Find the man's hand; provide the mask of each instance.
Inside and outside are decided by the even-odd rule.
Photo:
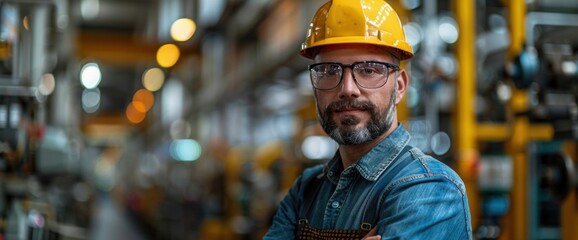
[[[377,231],[377,228],[373,228],[362,240],[380,240],[382,236],[376,235]]]

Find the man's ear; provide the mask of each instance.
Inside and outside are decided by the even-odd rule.
[[[395,104],[397,105],[403,98],[404,97],[408,87],[409,87],[409,78],[407,73],[405,69],[401,69],[397,75],[397,78],[395,79],[397,84],[396,85],[397,87],[395,91],[396,95],[396,100]]]

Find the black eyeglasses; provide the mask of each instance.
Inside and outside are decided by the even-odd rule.
[[[351,64],[344,64],[331,62],[319,63],[309,65],[310,76],[313,87],[320,90],[329,90],[338,86],[342,82],[344,68],[351,68],[352,70],[354,80],[359,87],[372,89],[379,88],[385,85],[391,72],[399,71],[400,67],[394,64],[376,61],[363,61],[361,62],[355,62]]]

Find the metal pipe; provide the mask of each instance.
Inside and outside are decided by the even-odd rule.
[[[529,123],[527,118],[522,116],[515,116],[511,124],[513,125],[512,136],[508,144],[510,153],[512,155],[514,170],[513,168],[514,182],[511,197],[513,203],[510,216],[510,221],[512,225],[512,229],[510,232],[510,239],[528,239],[528,233],[527,229],[528,221],[528,167],[527,163],[528,159],[527,147],[528,139]],[[523,50],[525,35],[525,23],[526,5],[525,0],[511,0],[508,7],[510,22],[509,29],[511,36],[511,43],[508,52],[508,59],[511,63],[519,53]],[[526,91],[520,90],[515,90],[510,103],[510,111],[514,113],[526,111],[527,107],[527,95]]]
[[[457,170],[466,185],[473,227],[477,226],[478,216],[478,197],[476,183],[476,171],[475,166],[479,155],[476,144],[476,137],[475,133],[476,125],[474,106],[476,91],[475,87],[476,81],[475,61],[476,51],[475,45],[476,23],[475,1],[471,1],[455,0],[456,16],[460,34],[457,43],[457,48],[456,53],[459,65],[459,70],[457,75],[456,108],[456,140]]]

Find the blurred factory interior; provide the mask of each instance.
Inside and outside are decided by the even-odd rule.
[[[307,69],[308,61],[297,55],[311,17],[324,0],[0,0],[0,239],[260,239],[268,227],[277,204],[303,168],[323,162],[332,156],[337,146],[319,128]],[[574,0],[389,0],[405,22],[404,28],[416,54],[405,66],[411,75],[411,89],[401,106],[400,118],[413,135],[413,144],[454,168],[467,184],[475,239],[578,239],[578,197],[577,193],[578,121],[578,2]]]

